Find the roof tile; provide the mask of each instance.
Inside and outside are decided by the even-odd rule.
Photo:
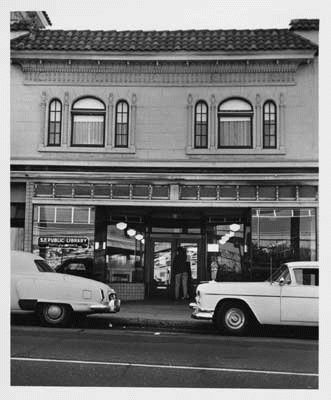
[[[295,49],[296,50],[316,50],[317,46],[308,40],[293,33],[287,29],[261,29],[257,30],[220,30],[156,31],[94,31],[86,30],[82,31],[72,30],[68,31],[60,30],[39,30],[34,32],[34,36],[28,35],[11,40],[11,49],[15,50],[58,51],[128,51],[132,52],[143,51],[154,51],[158,52],[167,51],[173,52],[178,51],[201,51],[205,52],[212,51],[254,51]]]

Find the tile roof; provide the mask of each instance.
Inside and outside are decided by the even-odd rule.
[[[61,51],[77,51],[154,52],[199,51],[203,52],[218,51],[233,52],[238,51],[270,51],[293,50],[314,50],[318,47],[308,40],[293,33],[287,29],[261,29],[257,30],[188,30],[166,31],[126,31],[54,30],[39,30],[30,35],[22,36],[11,41],[11,50]]]
[[[300,31],[306,30],[304,31],[314,30],[318,31],[319,29],[319,19],[295,19],[290,21],[290,30],[295,30]]]
[[[32,26],[32,23],[27,21],[16,21],[18,22],[11,23],[10,26],[10,31],[25,31],[23,30],[29,31]]]

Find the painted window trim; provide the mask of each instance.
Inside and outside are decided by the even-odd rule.
[[[274,100],[270,99],[267,99],[264,103],[262,109],[262,148],[265,149],[277,149],[279,144],[278,133],[278,117],[277,106]],[[265,133],[266,122],[265,118],[266,112],[265,108],[267,104],[272,104],[274,107],[274,111],[275,117],[274,121],[275,129],[275,145],[273,146],[266,146],[265,143],[266,134]],[[270,135],[268,136],[272,136],[274,135]]]
[[[246,99],[242,97],[230,97],[225,99],[220,102],[217,108],[217,131],[216,136],[217,149],[254,149],[253,121],[254,117],[254,110],[251,102]],[[220,143],[220,125],[222,115],[224,117],[249,117],[250,121],[250,145],[246,146],[221,146]],[[235,111],[236,110],[222,111],[221,112],[220,107],[227,102],[232,100],[239,100],[249,105],[251,109],[250,111],[241,110]]]
[[[194,112],[194,136],[193,145],[194,149],[208,149],[209,145],[209,108],[207,102],[204,100],[198,100],[195,105]],[[205,122],[206,128],[206,145],[204,146],[197,146],[196,141],[197,143],[197,109],[199,105],[203,105],[207,108],[205,113],[201,112],[201,114],[206,114],[206,124]]]
[[[115,106],[114,121],[114,136],[113,147],[112,151],[125,151],[126,149],[130,149],[130,130],[131,124],[130,117],[131,119],[130,107],[129,102],[125,99],[122,99],[122,98],[117,101]],[[117,121],[118,111],[118,107],[121,103],[126,104],[127,108],[127,124],[126,133],[127,141],[127,145],[123,146],[123,145],[120,146],[116,144],[117,136],[117,132],[118,126]]]
[[[58,97],[54,97],[49,101],[48,106],[48,111],[47,130],[47,142],[46,146],[49,147],[61,147],[62,143],[63,125],[63,106],[62,102]],[[50,123],[54,121],[51,121],[51,111],[52,113],[51,107],[53,103],[58,102],[60,105],[60,125],[59,140],[59,144],[50,144]]]
[[[70,114],[71,116],[70,142],[70,148],[105,148],[106,120],[106,106],[103,100],[95,96],[91,95],[87,95],[85,96],[81,96],[77,98],[72,102]],[[103,129],[102,144],[93,145],[89,144],[73,144],[74,115],[98,115],[103,117]],[[74,108],[75,104],[79,101],[86,99],[93,99],[99,101],[103,105],[103,109],[92,109]]]

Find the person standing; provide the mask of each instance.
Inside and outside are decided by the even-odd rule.
[[[182,299],[189,299],[188,292],[188,269],[187,260],[186,249],[182,247],[178,247],[176,254],[173,261],[173,270],[175,277],[175,300],[179,300],[180,289],[182,286],[183,295]]]

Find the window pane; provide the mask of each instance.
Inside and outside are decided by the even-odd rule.
[[[74,118],[73,132],[72,145],[103,145],[104,127],[104,116],[90,115],[75,115]]]
[[[293,261],[312,261],[316,260],[316,235],[315,216],[314,209],[261,209],[259,210],[252,210],[252,224],[253,264],[252,276],[253,280],[263,280],[268,278],[270,271],[270,251],[272,251],[272,257],[273,267],[275,268],[284,262]]]
[[[220,128],[219,147],[251,147],[251,123],[250,118],[243,118],[241,117],[237,118],[233,118],[221,117],[220,122]]]

